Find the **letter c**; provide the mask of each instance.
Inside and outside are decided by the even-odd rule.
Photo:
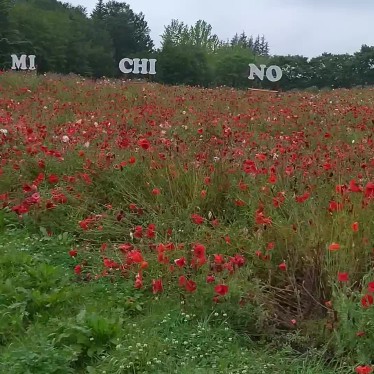
[[[131,73],[133,69],[132,68],[126,68],[126,64],[127,62],[130,66],[131,67],[133,64],[133,60],[129,58],[123,58],[119,63],[119,68],[122,73],[126,74]]]

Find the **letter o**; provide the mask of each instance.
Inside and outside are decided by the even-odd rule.
[[[272,82],[276,82],[280,80],[281,79],[283,74],[281,69],[277,66],[273,65],[271,67],[270,65],[266,72],[266,76],[268,80]],[[275,72],[275,78],[273,73],[273,72]]]

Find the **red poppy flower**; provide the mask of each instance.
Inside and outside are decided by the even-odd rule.
[[[235,205],[239,207],[245,206],[245,202],[243,200],[237,199],[235,201]]]
[[[333,242],[333,243],[329,245],[329,250],[332,251],[336,251],[340,249],[340,245],[337,243]]]
[[[359,228],[359,224],[358,222],[354,222],[352,225],[352,229],[354,232],[358,232]]]
[[[310,195],[310,193],[309,192],[305,192],[304,194],[300,196],[296,196],[295,198],[296,202],[301,203],[303,203],[309,199]]]
[[[193,280],[189,280],[185,283],[185,287],[186,291],[192,293],[196,291],[197,287],[196,282],[192,281]]]
[[[374,282],[369,282],[368,285],[368,292],[373,293],[374,293]]]
[[[339,272],[338,275],[338,281],[341,282],[347,282],[349,280],[349,276],[348,273],[344,272],[345,273]]]
[[[225,261],[223,255],[217,254],[215,254],[214,257],[214,263],[217,264],[223,264]]]
[[[349,186],[349,191],[352,192],[362,192],[363,190],[363,188],[361,186],[357,185],[356,181],[355,180],[351,180]]]
[[[117,269],[121,266],[118,263],[113,260],[106,258],[104,258],[103,263],[106,268],[113,269]]]
[[[248,189],[248,185],[241,180],[238,185],[238,186],[241,191],[246,191]]]
[[[221,284],[220,285],[216,285],[214,289],[215,291],[215,293],[220,294],[218,295],[224,296],[228,293],[229,287],[227,285]]]
[[[257,209],[255,216],[255,220],[256,224],[271,225],[272,223],[272,219],[269,217],[265,217],[264,213],[262,211],[258,210]]]
[[[217,219],[213,219],[215,220],[211,221],[212,226],[217,227],[219,224],[219,220]]]
[[[86,173],[82,173],[79,175],[84,182],[88,185],[91,185],[92,184],[92,180],[90,176]]]
[[[276,183],[277,179],[276,175],[275,174],[271,174],[268,180],[269,183],[274,184]]]
[[[371,294],[368,294],[364,295],[361,299],[361,304],[364,308],[368,308],[370,306],[374,303],[374,299],[372,295]]]
[[[198,258],[201,258],[205,256],[205,253],[206,249],[204,245],[197,243],[198,244],[194,244],[193,248],[194,256]]]
[[[128,257],[129,260],[134,263],[142,263],[144,260],[142,255],[140,251],[136,250],[132,250],[134,251],[129,252]]]
[[[374,182],[368,182],[366,186],[365,187],[364,194],[365,198],[371,199],[374,198]]]
[[[142,149],[147,150],[150,148],[150,143],[147,139],[143,138],[138,141],[138,144]]]
[[[231,260],[236,266],[240,268],[240,267],[244,266],[245,262],[245,258],[242,255],[236,254],[232,260]]]
[[[192,221],[196,224],[202,224],[204,222],[204,218],[197,214],[192,214],[191,217]]]
[[[77,265],[74,267],[74,271],[76,275],[81,274],[82,270],[82,266],[81,265]]]
[[[118,248],[121,252],[125,254],[126,253],[131,250],[133,250],[133,245],[129,243],[125,243],[127,244],[120,244],[118,247]]]
[[[206,282],[209,283],[213,283],[215,281],[215,277],[212,275],[208,275],[206,278]]]
[[[134,237],[138,238],[142,238],[143,234],[143,233],[142,229],[143,230],[142,226],[136,226],[134,232]]]
[[[265,161],[267,157],[266,156],[265,154],[261,153],[258,154],[257,155],[256,153],[255,158],[261,161]]]
[[[346,185],[337,185],[335,189],[336,192],[342,195],[345,194],[348,189]]]
[[[152,288],[153,294],[155,294],[163,292],[163,286],[162,279],[158,279],[156,280],[152,280]]]
[[[156,233],[155,228],[156,230],[156,225],[154,224],[149,224],[148,229],[147,227],[147,232],[146,236],[151,239],[155,237]]]
[[[332,308],[332,302],[330,301],[326,301],[325,304],[326,307],[328,308]]]
[[[71,257],[76,257],[78,253],[77,250],[73,249],[75,250],[71,250],[70,249],[69,254]]]
[[[174,259],[174,263],[179,267],[180,267],[180,268],[185,266],[186,264],[186,259],[183,257],[175,260]]]
[[[333,201],[330,201],[329,206],[329,208],[328,208],[330,212],[337,212],[342,210],[343,209],[343,205],[344,204]]]
[[[59,182],[59,179],[57,175],[53,174],[48,177],[48,182],[51,184],[55,184]]]
[[[183,275],[181,275],[178,280],[179,287],[184,287],[187,281],[186,277]]]
[[[358,374],[370,374],[374,371],[373,370],[371,366],[366,365],[364,366],[360,366],[356,367],[355,372]]]
[[[141,273],[138,273],[135,278],[135,282],[134,287],[137,289],[139,289],[143,287],[143,281]]]
[[[286,271],[287,270],[287,266],[285,262],[282,263],[278,265],[278,266],[281,271]]]

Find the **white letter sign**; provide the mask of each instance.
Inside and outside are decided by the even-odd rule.
[[[142,59],[136,58],[134,59],[133,60],[134,64],[133,73],[136,74],[147,74],[148,66],[148,59]],[[139,69],[141,69],[141,73],[140,71]]]
[[[257,68],[257,66],[253,64],[249,64],[250,70],[250,74],[248,78],[252,80],[256,78],[254,78],[254,74],[255,74],[260,78],[258,79],[263,80],[265,72],[266,65],[260,65],[261,70]]]
[[[126,74],[131,73],[133,69],[131,67],[133,64],[133,60],[128,58],[123,58],[119,63],[119,68],[122,73]],[[126,64],[127,62],[129,66],[130,64],[130,68],[126,68]]]
[[[267,69],[266,73],[266,77],[269,81],[274,82],[275,82],[279,81],[282,77],[282,70],[277,66],[273,65],[268,68]],[[263,80],[265,75],[265,71],[266,65],[260,65],[260,69],[254,64],[249,64],[250,70],[249,77],[247,78],[252,80],[255,79],[254,75],[257,75],[260,80]]]
[[[155,68],[157,60],[155,59],[147,59],[143,58],[143,59],[136,58],[132,59],[128,58],[123,58],[119,63],[119,68],[122,73],[127,74],[131,73],[136,74],[140,74],[144,75],[149,74],[156,74],[156,72]],[[127,63],[128,67],[125,67]],[[148,65],[148,61],[149,63],[149,68]]]
[[[19,58],[14,54],[11,55],[12,61],[12,69],[14,70],[18,69],[25,70],[35,70],[35,55],[28,55],[30,56],[25,55],[21,55],[21,57]],[[27,56],[29,59],[29,67],[27,67]]]
[[[266,74],[267,79],[272,82],[276,82],[279,81],[282,77],[282,71],[278,66],[272,65],[267,69]],[[275,75],[274,77],[274,73],[275,71]]]

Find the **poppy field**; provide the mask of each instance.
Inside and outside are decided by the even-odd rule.
[[[3,254],[0,263],[1,287],[0,352],[5,372],[24,373],[31,361],[42,364],[29,373],[164,373],[168,372],[205,373],[372,373],[374,362],[372,347],[374,339],[374,89],[360,89],[272,94],[228,89],[205,89],[107,80],[93,81],[78,77],[44,76],[4,73],[0,77],[0,224]],[[257,345],[274,351],[274,362],[251,367]],[[44,345],[23,366],[20,352],[38,336]],[[177,334],[189,334],[185,342],[164,332],[175,330]],[[161,366],[171,357],[176,357],[177,367]],[[315,369],[304,369],[311,353]],[[215,353],[192,354],[197,348]],[[49,349],[59,354],[41,355]]]

